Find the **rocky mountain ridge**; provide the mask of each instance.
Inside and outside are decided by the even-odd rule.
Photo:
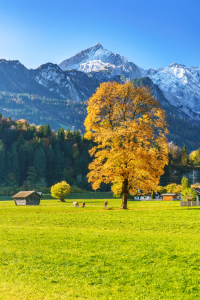
[[[194,121],[200,122],[200,67],[189,67],[182,64],[173,63],[168,67],[156,70],[148,69],[146,75],[156,84],[157,84],[164,94],[167,100],[173,105],[189,116]]]
[[[177,108],[180,113],[180,118],[182,114],[188,117],[192,123],[200,123],[200,67],[189,67],[182,64],[174,63],[165,68],[144,70],[133,63],[128,61],[126,57],[114,53],[105,49],[101,44],[98,43],[93,46],[80,52],[74,56],[65,60],[58,65],[50,63],[44,64],[38,68],[33,70],[29,70],[18,61],[12,61],[0,60],[0,91],[9,91],[19,93],[32,93],[59,99],[69,99],[75,101],[83,101],[88,99],[95,91],[101,82],[112,81],[123,82],[127,80],[149,77],[153,83],[157,85],[163,93],[167,101],[172,105]]]
[[[84,132],[83,122],[86,115],[86,102],[92,95],[102,82],[115,81],[122,83],[128,80],[132,81],[134,85],[144,85],[150,87],[154,96],[156,97],[167,114],[168,122],[170,125],[170,140],[176,141],[181,146],[188,138],[188,144],[191,149],[197,148],[195,143],[200,143],[197,136],[198,128],[195,129],[195,124],[200,125],[200,67],[188,67],[184,65],[175,63],[165,68],[161,68],[157,70],[151,69],[145,70],[130,62],[126,58],[105,49],[99,43],[91,47],[66,60],[59,65],[51,63],[47,63],[42,65],[36,69],[28,69],[18,61],[9,61],[2,59],[0,61],[0,111],[6,117],[10,116],[14,118],[27,118],[27,120],[38,125],[49,122],[53,129],[57,130],[61,126],[67,126],[70,128],[80,129]]]
[[[98,73],[107,72],[105,77],[109,80],[113,80],[113,76],[122,76],[128,80],[145,77],[149,77],[161,90],[170,104],[174,106],[190,118],[192,122],[200,123],[200,67],[189,67],[182,64],[174,63],[167,67],[156,70],[150,68],[145,70],[130,62],[124,57],[104,49],[101,44],[98,43],[93,46],[80,52],[71,58],[63,61],[59,65],[63,70],[67,70],[67,68],[73,68],[88,74],[93,73]]]

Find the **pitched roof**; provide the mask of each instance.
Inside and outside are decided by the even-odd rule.
[[[11,197],[15,198],[23,198],[28,196],[36,192],[34,191],[21,191],[16,194]]]

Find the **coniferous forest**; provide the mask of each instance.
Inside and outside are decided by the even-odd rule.
[[[36,127],[30,124],[25,120],[14,121],[10,118],[6,119],[0,115],[0,183],[1,187],[5,187],[6,192],[21,187],[25,190],[29,189],[49,187],[54,184],[60,181],[65,180],[73,187],[74,191],[80,192],[82,190],[92,190],[86,176],[88,172],[88,165],[91,160],[88,151],[92,146],[91,142],[84,139],[78,130],[71,132],[68,128],[67,132],[62,128],[55,133],[48,124]],[[107,191],[110,187],[102,185],[101,191]],[[0,190],[3,194],[3,189]]]
[[[87,151],[92,148],[95,143],[91,140],[86,140],[81,134],[79,130],[72,131],[61,128],[56,133],[50,128],[49,124],[37,126],[29,124],[26,119],[15,121],[9,117],[5,119],[0,113],[0,184],[1,188],[0,195],[11,195],[19,188],[25,190],[39,189],[45,192],[49,192],[49,187],[58,182],[65,180],[71,185],[74,192],[92,191],[91,185],[87,180],[88,165],[92,160]],[[179,183],[183,175],[192,172],[192,168],[196,168],[196,180],[200,182],[200,172],[198,169],[200,165],[200,148],[190,154],[184,145],[182,149],[175,143],[171,142],[169,145],[169,165],[165,167],[165,174],[161,176],[160,184],[164,186],[172,182]],[[111,185],[102,184],[99,191],[110,191]]]

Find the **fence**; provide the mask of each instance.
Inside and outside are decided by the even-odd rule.
[[[200,201],[180,201],[180,206],[183,207],[196,206],[200,206]]]

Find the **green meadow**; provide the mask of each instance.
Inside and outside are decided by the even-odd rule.
[[[128,202],[129,210],[119,210],[121,201],[117,199],[108,199],[108,209],[103,209],[104,199],[84,200],[86,205],[85,209],[72,207],[73,200],[69,199],[65,203],[61,203],[56,200],[42,200],[40,206],[34,207],[29,206],[23,207],[15,206],[13,201],[0,201],[0,299],[24,299],[65,299],[69,300],[82,299],[121,299],[189,299],[200,299],[200,208],[179,208],[179,202],[132,202]]]

